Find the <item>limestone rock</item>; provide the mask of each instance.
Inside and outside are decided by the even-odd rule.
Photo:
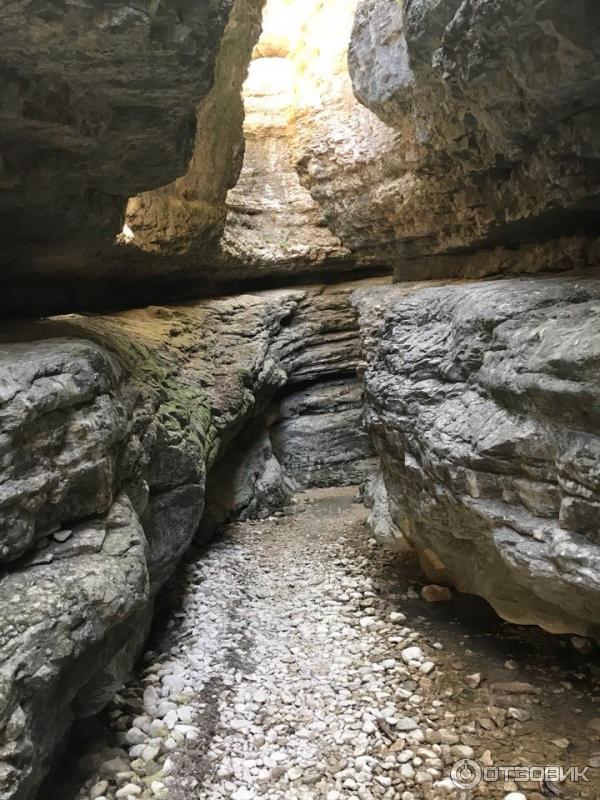
[[[299,391],[295,391],[285,397],[279,406],[277,422],[271,426],[271,436],[276,456],[287,472],[300,487],[345,485],[359,483],[365,479],[374,466],[373,452],[369,438],[362,425],[362,391],[360,382],[355,378],[317,383]]]
[[[273,409],[270,431],[275,454],[291,478],[300,486],[325,486],[361,482],[374,467],[372,448],[362,423],[362,393],[355,376],[361,362],[361,341],[355,313],[351,301],[352,294],[362,288],[384,287],[390,279],[379,278],[327,286],[312,286],[296,291],[298,306],[274,344],[273,354],[287,374],[287,388]]]
[[[575,235],[589,231],[598,235],[593,219],[597,208],[600,157],[597,112],[585,99],[598,88],[600,51],[596,6],[592,0],[579,0],[567,8],[559,2],[460,0],[411,0],[401,4],[381,0],[359,0],[349,53],[350,72],[356,97],[397,133],[397,147],[380,146],[380,181],[369,181],[366,190],[379,213],[370,217],[382,249],[395,264],[400,277],[453,275],[537,269],[597,260],[597,243],[591,246]],[[336,225],[332,227],[349,247],[356,247],[360,240],[351,241]],[[464,255],[484,246],[485,250],[470,259]],[[518,256],[511,248],[526,245]],[[341,224],[351,227],[353,214]]]
[[[150,624],[154,594],[171,574],[195,535],[207,537],[224,518],[262,516],[289,502],[291,482],[274,453],[269,433],[270,409],[277,392],[290,380],[298,394],[299,384],[312,386],[301,409],[327,418],[327,410],[347,408],[351,421],[341,414],[337,431],[331,418],[321,446],[335,478],[351,467],[344,444],[353,441],[361,458],[368,441],[358,430],[360,390],[348,375],[358,362],[359,335],[349,298],[360,282],[331,289],[321,286],[202,301],[182,307],[155,307],[102,316],[69,316],[16,326],[5,337],[0,356],[0,418],[2,441],[0,516],[1,612],[0,746],[7,762],[2,800],[30,797],[47,769],[55,746],[75,719],[100,711],[127,676]]]
[[[105,513],[110,505],[114,470],[129,438],[136,406],[134,393],[123,390],[124,376],[119,361],[92,343],[56,340],[37,343],[4,345],[0,354],[0,370],[3,377],[0,419],[5,448],[0,519],[0,562],[12,561],[22,555],[48,533],[59,530],[64,520],[77,520]]]
[[[526,279],[443,286],[422,290],[399,286],[372,338],[365,381],[368,423],[381,459],[393,520],[413,546],[444,568],[461,589],[482,595],[507,619],[521,623],[536,623],[552,631],[573,633],[598,638],[597,618],[600,600],[600,553],[597,542],[599,422],[598,414],[600,325],[598,311],[600,284],[595,278]],[[356,296],[363,325],[370,318],[368,292]],[[380,303],[377,291],[372,302]]]
[[[363,501],[371,510],[367,522],[375,538],[385,547],[400,552],[410,551],[410,545],[394,521],[390,509],[390,499],[387,492],[383,475],[380,470],[369,476],[362,489]]]
[[[283,375],[269,356],[269,341],[294,305],[251,297],[207,302],[184,310],[156,308],[108,317],[71,317],[38,324],[32,335],[48,339],[3,345],[1,361],[2,401],[0,411],[4,441],[2,514],[0,528],[4,574],[0,583],[2,616],[0,623],[2,682],[0,693],[0,719],[6,722],[22,717],[21,725],[8,724],[1,737],[5,764],[3,798],[30,797],[48,767],[53,750],[74,720],[99,711],[127,676],[143,642],[151,618],[153,597],[190,543],[203,513],[205,476],[241,426],[279,386]],[[47,532],[71,530],[69,537],[46,537]],[[31,325],[22,334],[31,339]]]
[[[251,53],[259,33],[263,0],[229,0],[230,14],[222,36],[214,70],[214,81],[208,94],[197,107],[193,151],[186,173],[173,182],[129,199],[126,211],[126,229],[120,240],[133,249],[169,256],[172,261],[191,252],[197,256],[222,233],[225,222],[227,193],[238,181],[244,155],[244,138],[242,130],[244,107],[241,89],[246,76]]]
[[[0,693],[0,718],[6,723],[22,713],[22,721],[17,729],[9,724],[2,735],[3,769],[2,798],[29,797],[47,769],[55,745],[66,732],[77,715],[85,716],[100,711],[131,668],[147,629],[150,597],[144,532],[127,496],[116,497],[108,514],[85,525],[75,535],[83,544],[66,555],[57,550],[49,563],[19,563],[3,576],[0,586],[0,630],[3,678]],[[85,535],[90,530],[99,531],[92,547]]]
[[[260,39],[255,49],[244,89],[245,120],[244,125],[245,151],[243,168],[238,182],[227,197],[228,215],[220,250],[218,270],[221,274],[258,277],[291,272],[314,272],[334,264],[337,272],[352,265],[349,252],[328,228],[318,204],[301,184],[294,161],[292,149],[296,115],[303,98],[299,85],[304,62],[294,57],[298,49],[304,48],[305,26],[315,6],[314,0],[283,5],[279,0],[266,0]]]
[[[432,603],[446,602],[452,600],[452,594],[449,588],[435,584],[431,584],[423,587],[420,594],[423,600]]]
[[[270,434],[265,419],[259,419],[247,430],[243,431],[232,443],[225,457],[219,461],[208,480],[206,509],[201,526],[203,534],[207,535],[218,525],[229,519],[243,519],[265,517],[289,503],[296,485],[289,473],[285,471],[273,450]]]
[[[71,5],[58,0],[40,4],[18,0],[0,9],[0,36],[3,124],[3,157],[0,169],[0,207],[5,273],[2,279],[14,292],[3,299],[12,314],[19,299],[22,310],[34,304],[47,306],[82,296],[92,299],[89,283],[109,276],[125,285],[135,271],[164,273],[165,264],[141,263],[138,255],[130,260],[129,270],[123,270],[122,249],[113,245],[121,230],[127,197],[164,185],[186,172],[197,138],[212,174],[200,193],[203,204],[191,205],[185,213],[214,234],[224,210],[225,193],[239,171],[242,140],[240,102],[230,102],[236,86],[215,101],[221,87],[215,76],[217,55],[223,50],[219,71],[238,72],[238,95],[254,38],[258,33],[262,0],[217,0],[183,5],[172,0],[134,5],[91,0]],[[231,43],[230,36],[221,47],[227,24],[236,13],[246,26]],[[49,286],[47,297],[25,291],[34,274],[37,286]],[[219,124],[214,109],[224,103],[230,115],[226,125]],[[157,238],[161,234],[157,210],[152,210]],[[222,141],[222,127],[230,141]]]

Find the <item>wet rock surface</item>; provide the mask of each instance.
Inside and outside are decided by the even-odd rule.
[[[433,605],[418,599],[423,577],[412,556],[398,556],[378,547],[364,527],[365,509],[351,502],[355,488],[299,494],[294,516],[229,525],[209,551],[193,550],[159,604],[159,622],[134,680],[120,690],[96,728],[78,731],[68,758],[72,779],[48,785],[42,800],[136,797],[272,798],[338,798],[423,800],[461,797],[449,780],[451,764],[466,756],[487,765],[589,764],[600,745],[593,723],[598,706],[598,678],[593,658],[580,656],[561,639],[504,624],[491,612],[458,597],[451,603]],[[521,792],[530,800],[547,796],[544,786],[511,782],[479,785],[474,796],[502,800],[511,792]],[[563,784],[565,796],[588,799],[598,794],[598,774],[590,769],[588,782]]]
[[[443,286],[418,291],[408,284],[390,293],[383,307],[379,291],[356,296],[370,361],[365,375],[367,422],[381,459],[392,519],[405,537],[418,549],[435,582],[451,581],[463,590],[483,595],[507,620],[536,623],[554,631],[597,636],[599,552],[596,534],[598,420],[596,410],[599,387],[598,356],[600,333],[598,312],[599,284],[594,278],[518,279],[514,280]],[[370,303],[380,310],[374,316]]]

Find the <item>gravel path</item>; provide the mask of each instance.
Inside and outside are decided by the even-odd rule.
[[[262,522],[231,525],[206,553],[192,554],[171,586],[169,620],[145,655],[138,679],[123,689],[104,715],[104,728],[87,743],[79,757],[77,786],[64,784],[54,798],[202,798],[206,800],[373,800],[410,800],[475,797],[541,800],[551,788],[538,785],[482,784],[471,794],[461,794],[450,781],[450,767],[456,760],[475,758],[482,764],[543,763],[572,744],[558,728],[543,735],[544,692],[515,673],[516,666],[509,662],[494,676],[469,671],[469,650],[466,663],[435,638],[435,627],[422,618],[408,618],[382,589],[381,574],[394,558],[375,545],[364,528],[365,508],[352,503],[353,490],[334,490],[300,496],[295,514]],[[572,784],[566,797],[597,797],[599,788]],[[402,595],[408,604],[418,596],[410,590]],[[541,719],[541,725],[527,726],[531,719]],[[579,697],[571,685],[573,703]]]

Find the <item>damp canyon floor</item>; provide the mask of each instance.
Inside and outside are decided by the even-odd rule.
[[[227,525],[207,548],[193,548],[160,598],[153,633],[135,675],[98,718],[78,724],[62,761],[40,795],[43,800],[159,798],[221,800],[286,799],[345,800],[504,797],[513,791],[520,798],[600,798],[600,767],[588,770],[589,782],[483,783],[463,794],[450,781],[451,764],[466,757],[495,766],[529,765],[600,766],[600,673],[596,656],[577,653],[567,639],[501,622],[482,601],[461,595],[446,603],[427,603],[418,596],[425,580],[413,556],[389,553],[371,540],[365,522],[368,511],[354,500],[356,487],[303,492],[289,515]]]

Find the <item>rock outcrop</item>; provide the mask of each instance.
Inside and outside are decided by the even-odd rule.
[[[207,537],[224,518],[264,515],[288,503],[296,474],[286,474],[298,441],[286,436],[273,449],[270,429],[286,382],[310,396],[309,419],[327,420],[317,441],[307,442],[308,460],[331,448],[329,471],[306,477],[304,485],[328,485],[364,475],[371,450],[367,437],[359,432],[359,394],[355,376],[360,340],[349,297],[364,281],[333,288],[317,286],[204,301],[185,307],[155,307],[107,316],[67,316],[5,331],[0,358],[0,421],[2,428],[2,490],[0,498],[0,641],[0,798],[30,798],[48,767],[55,746],[76,718],[100,711],[128,673],[148,631],[154,597],[196,534]],[[330,413],[345,403],[349,409],[338,418]]]
[[[362,481],[374,469],[373,450],[362,424],[362,391],[355,377],[361,362],[361,342],[355,314],[351,303],[352,293],[368,286],[381,292],[390,280],[384,278],[306,289],[304,297],[276,345],[278,357],[287,374],[287,382],[272,412],[271,438],[274,452],[288,474],[302,487],[343,485]]]
[[[268,299],[246,296],[233,300],[211,301],[185,309],[152,309],[104,318],[70,318],[44,324],[25,334],[46,339],[2,346],[2,422],[3,444],[1,634],[2,798],[29,798],[47,768],[54,746],[74,719],[100,710],[129,672],[151,619],[153,597],[189,545],[202,517],[206,474],[247,419],[258,413],[286,377],[268,352],[284,318],[295,308],[293,296]]]
[[[253,45],[258,37],[263,0],[212,0],[193,4],[166,0],[131,5],[93,0],[75,4],[56,0],[43,3],[15,0],[0,8],[0,61],[3,153],[0,163],[0,197],[3,306],[8,313],[30,314],[37,310],[68,310],[115,303],[115,286],[120,286],[122,305],[144,302],[142,284],[165,287],[198,268],[198,250],[222,231],[226,193],[237,179],[243,156],[241,89]],[[146,249],[118,246],[114,240],[122,231],[127,200],[132,197],[123,242],[135,228]],[[167,259],[192,237],[196,248],[191,265]],[[165,257],[152,256],[160,244]],[[138,194],[166,186],[158,194]]]
[[[287,473],[299,487],[340,486],[362,483],[374,468],[374,458],[369,438],[362,424],[362,385],[357,379],[347,378],[314,384],[286,395],[279,405],[277,422],[271,426],[271,438],[275,454]]]
[[[432,577],[486,597],[506,619],[599,638],[600,558],[597,517],[600,506],[600,281],[596,275],[458,284],[448,278],[561,270],[600,264],[600,130],[596,97],[600,88],[600,38],[596,0],[409,0],[145,0],[132,6],[103,0],[8,0],[0,10],[2,271],[0,307],[13,317],[72,311],[79,313],[5,329],[0,353],[0,800],[30,800],[71,722],[100,710],[129,671],[149,628],[154,598],[195,536],[207,538],[224,519],[267,515],[289,503],[294,488],[368,482],[372,529],[387,544],[416,547]],[[438,278],[439,284],[389,284],[389,279],[306,287],[300,280],[336,280],[354,270],[394,272],[397,279]],[[246,294],[198,300],[235,287]],[[100,316],[80,316],[90,308],[113,309]],[[364,404],[371,437],[363,430]]]
[[[600,141],[597,106],[589,100],[599,91],[600,42],[597,7],[593,0],[578,0],[567,7],[558,2],[464,0],[407,0],[403,4],[384,0],[360,0],[348,59],[357,99],[398,133],[398,146],[408,157],[398,173],[398,155],[384,151],[383,183],[369,187],[379,213],[373,220],[376,238],[402,278],[561,268],[568,264],[598,263],[597,218],[600,177]],[[483,250],[472,262],[465,258],[465,253]],[[333,225],[347,246],[353,244]],[[579,237],[592,233],[594,243]]]
[[[365,378],[367,423],[380,456],[392,519],[406,539],[417,549],[431,575],[486,598],[503,617],[515,622],[540,625],[553,632],[574,632],[599,638],[600,586],[600,549],[598,541],[600,426],[598,399],[600,388],[600,281],[594,277],[508,280],[417,289],[410,284],[396,286],[382,304],[381,291],[358,293],[355,299],[367,335],[368,363]]]
[[[186,173],[172,183],[131,198],[128,203],[124,231],[120,238],[123,243],[146,252],[161,254],[164,266],[162,272],[181,269],[181,258],[201,260],[206,257],[209,245],[217,241],[225,226],[227,193],[238,181],[244,155],[244,136],[242,130],[245,109],[242,94],[242,86],[247,74],[249,61],[261,27],[261,12],[264,0],[236,0],[231,4],[231,12],[220,43],[212,88],[196,109],[195,142]]]
[[[293,159],[292,146],[298,104],[303,102],[299,89],[299,66],[293,55],[302,37],[313,3],[285,4],[278,0],[267,0],[263,16],[262,32],[254,53],[244,91],[245,120],[244,125],[245,150],[244,163],[239,180],[228,196],[227,204],[229,211],[218,258],[218,271],[221,276],[258,278],[270,275],[317,272],[335,265],[338,271],[352,266],[349,252],[327,228],[318,204],[301,184]]]
[[[575,0],[566,11],[560,2],[524,0],[405,0],[268,1],[260,40],[262,0],[216,0],[183,8],[171,0],[135,7],[91,1],[71,7],[57,0],[44,6],[16,0],[0,11],[5,145],[0,172],[0,206],[4,260],[0,304],[12,315],[137,305],[211,295],[248,280],[312,275],[314,281],[360,269],[394,271],[399,280],[560,270],[600,263],[598,212],[600,204],[600,141],[595,97],[599,88],[600,45],[595,0]]]
[[[304,3],[305,26],[290,59],[296,70],[296,106],[290,131],[292,163],[327,227],[348,253],[346,260],[358,265],[380,265],[394,269],[399,280],[560,270],[600,263],[597,216],[600,179],[597,110],[590,98],[597,94],[600,52],[593,0],[581,0],[565,10],[560,3],[407,0],[362,0],[358,2]]]

